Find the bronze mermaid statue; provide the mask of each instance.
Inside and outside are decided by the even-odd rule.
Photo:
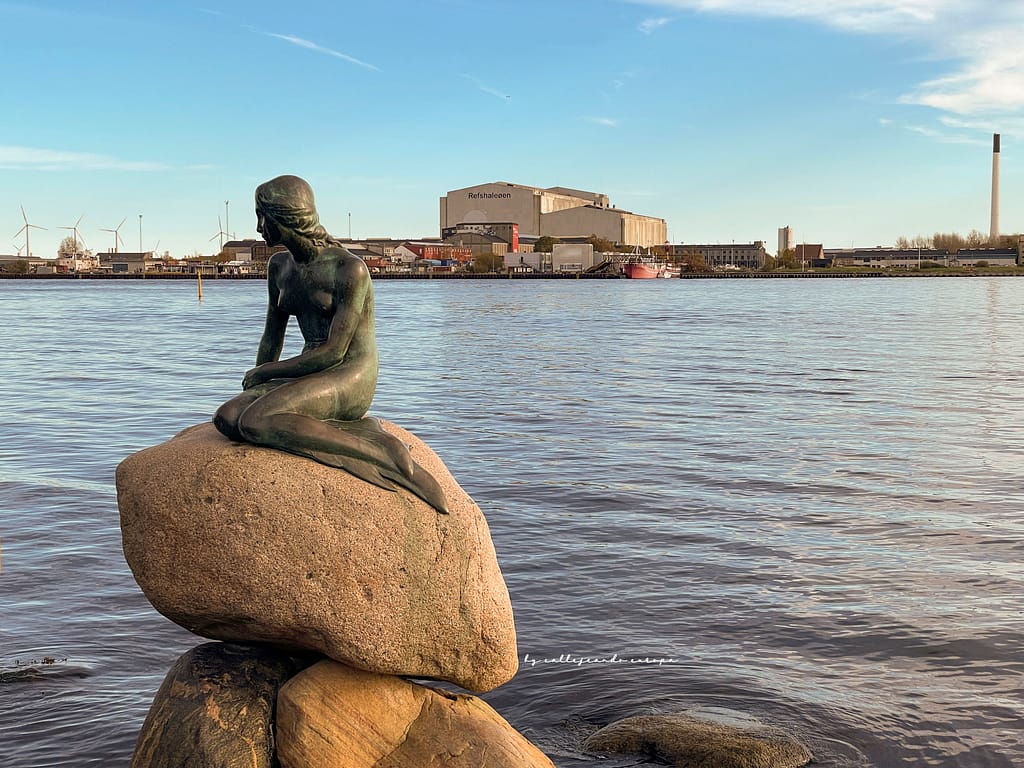
[[[275,253],[268,261],[268,304],[264,331],[258,349],[255,366],[243,376],[243,392],[220,406],[212,420],[219,431],[232,440],[278,449],[342,469],[372,484],[393,491],[399,487],[407,489],[440,512],[448,511],[442,488],[429,473],[413,461],[408,446],[382,428],[378,420],[367,416],[378,377],[378,354],[375,334],[373,285],[364,261],[350,252],[320,224],[311,187],[301,178],[285,175],[260,185],[255,192],[257,229],[269,246],[284,245],[288,250]],[[289,317],[295,316],[306,344],[299,355],[280,360]]]

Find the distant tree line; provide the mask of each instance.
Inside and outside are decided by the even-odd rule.
[[[778,269],[796,269],[801,266],[796,258],[794,249],[786,249],[775,256],[767,255],[760,271],[769,272]]]
[[[6,263],[5,267],[0,267],[0,270],[9,274],[28,274],[30,271],[30,263],[28,260],[18,259]]]
[[[545,252],[549,253],[553,251],[553,246],[561,242],[559,238],[545,235],[538,238],[534,246],[534,252]]]
[[[990,238],[976,229],[968,233],[966,237],[956,233],[936,233],[930,237],[919,235],[909,238],[901,236],[895,241],[895,247],[902,250],[923,249],[934,249],[953,254],[962,249],[974,249],[990,247],[995,248],[1017,248],[1021,234],[1001,235],[996,242],[990,242]]]
[[[485,273],[501,271],[504,266],[504,256],[499,254],[489,253],[485,252],[475,256],[470,269],[475,273]]]
[[[707,264],[703,255],[699,252],[685,251],[681,254],[670,259],[679,265],[683,273],[696,274],[713,272],[712,268]]]
[[[593,246],[594,251],[598,253],[607,252],[613,252],[617,250],[615,243],[608,239],[591,233],[584,242]],[[545,235],[538,238],[534,246],[534,252],[552,252],[554,246],[562,243],[559,238]]]
[[[587,239],[586,242],[592,245],[595,252],[599,253],[606,252],[612,252],[616,250],[615,244],[611,241],[592,233]]]
[[[79,241],[74,236],[69,236],[62,239],[57,252],[59,257],[72,257],[82,255],[83,251],[81,250]]]

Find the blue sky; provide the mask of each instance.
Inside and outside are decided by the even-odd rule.
[[[797,242],[822,242],[828,247],[890,245],[898,236],[988,229],[992,132],[1002,133],[1001,230],[1024,232],[1024,2],[1005,0],[400,0],[371,3],[245,0],[146,3],[87,0],[0,1],[4,81],[0,149],[0,253],[23,247],[21,205],[32,224],[33,255],[50,257],[81,215],[80,233],[90,249],[111,250],[118,222],[127,251],[141,246],[181,256],[216,252],[222,226],[240,237],[255,236],[251,197],[256,184],[282,173],[302,175],[313,185],[324,224],[338,236],[364,236],[436,236],[439,198],[448,190],[496,180],[539,186],[566,186],[606,193],[618,207],[667,219],[671,242],[764,241],[774,252],[778,227],[791,225]]]

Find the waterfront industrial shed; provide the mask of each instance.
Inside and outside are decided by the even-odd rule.
[[[410,265],[419,260],[464,264],[472,261],[473,253],[471,248],[453,245],[446,243],[431,241],[406,241],[395,249],[392,258]]]
[[[961,266],[973,266],[982,263],[992,266],[1015,266],[1021,263],[1020,250],[1019,248],[988,248],[960,249],[957,253],[955,259],[956,263]]]
[[[830,264],[837,267],[908,268],[916,268],[918,264],[925,262],[947,264],[950,257],[946,251],[934,249],[902,249],[881,246],[870,248],[824,249],[824,255]]]
[[[732,267],[755,270],[760,269],[764,266],[767,255],[764,241],[755,241],[750,243],[708,244],[673,244],[666,247],[668,255],[678,258],[689,256],[700,256],[708,266],[715,268]]]
[[[638,214],[611,206],[608,197],[603,194],[560,187],[542,188],[502,182],[493,182],[450,191],[440,199],[440,228],[442,232],[464,225],[497,222],[517,224],[520,235],[538,237],[542,236],[563,237],[595,235],[622,246],[660,246],[667,241],[667,226],[664,219]]]
[[[233,261],[249,261],[266,263],[274,253],[288,249],[282,245],[269,246],[261,239],[230,240],[223,245],[221,252],[229,257]]]
[[[914,248],[903,249],[884,247],[871,248],[825,249],[825,259],[835,266],[850,266],[884,268],[914,268],[923,263],[937,263],[946,266],[974,266],[980,262],[993,266],[1015,266],[1020,263],[1020,248],[990,248],[962,249],[952,254],[942,249]]]
[[[488,231],[471,230],[467,231],[455,230],[457,231],[445,231],[443,241],[450,246],[470,248],[475,259],[485,255],[503,256],[510,250],[510,240],[501,237]],[[515,241],[518,245],[518,237]]]

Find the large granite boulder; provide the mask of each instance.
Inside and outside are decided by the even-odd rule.
[[[398,426],[384,421],[383,426],[410,446],[413,459],[439,481],[451,512],[443,515],[410,493],[383,490],[342,471],[291,454],[227,440],[210,423],[189,428],[167,442],[132,455],[119,464],[116,475],[124,553],[140,587],[157,610],[181,626],[208,638],[314,650],[356,668],[388,674],[448,680],[472,691],[487,691],[511,679],[517,670],[517,654],[511,605],[483,514],[429,447]]]
[[[735,723],[687,713],[629,717],[615,722],[594,733],[584,743],[584,750],[597,753],[641,754],[655,757],[679,768],[798,768],[809,763],[813,757],[810,751],[800,742],[759,723]]]
[[[308,662],[292,658],[268,648],[221,643],[207,643],[191,650],[179,658],[167,675],[156,696],[140,733],[130,768],[272,768],[276,765],[273,723],[278,691],[287,680],[306,666]]]
[[[279,695],[277,713],[277,749],[282,768],[507,768],[555,768],[544,754],[477,697],[430,688],[398,678],[364,672],[327,660],[306,669],[286,683]]]

